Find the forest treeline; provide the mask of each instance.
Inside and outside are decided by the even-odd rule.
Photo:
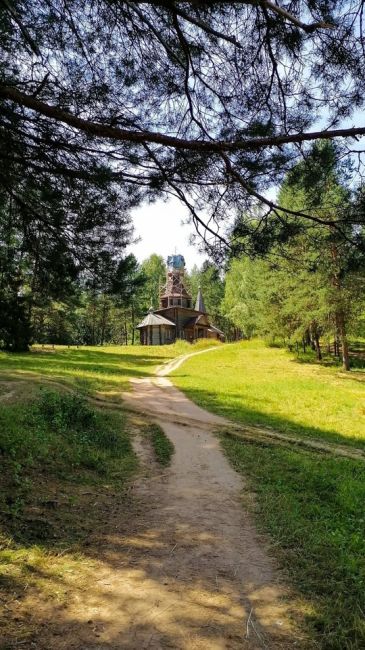
[[[318,360],[322,358],[322,343],[335,354],[342,357],[343,366],[347,371],[350,366],[348,335],[362,335],[364,330],[365,292],[365,253],[363,228],[353,226],[355,219],[364,214],[364,191],[361,185],[353,189],[353,169],[349,162],[338,162],[335,144],[321,142],[314,145],[310,154],[287,174],[279,193],[281,231],[274,244],[268,241],[266,256],[254,255],[232,260],[226,277],[225,296],[223,303],[223,313],[234,321],[248,337],[258,335],[298,347],[310,345],[315,349]],[[306,218],[310,210],[311,224]]]
[[[176,196],[187,211],[209,259],[219,261],[219,269],[210,261],[190,275],[192,284],[198,275],[213,321],[231,338],[261,334],[296,344],[311,342],[320,357],[323,340],[329,336],[348,367],[347,339],[362,318],[362,294],[364,205],[362,186],[364,147],[357,139],[364,135],[364,126],[357,124],[364,101],[363,1],[359,0],[311,0],[293,3],[284,11],[272,1],[177,3],[90,1],[86,3],[36,0],[30,3],[0,3],[0,295],[0,347],[11,351],[28,349],[32,342],[92,343],[135,342],[135,324],[156,297],[156,280],[150,259],[140,264],[127,252],[133,241],[131,210],[155,200]],[[232,229],[232,214],[238,217]]]
[[[200,268],[194,267],[186,276],[186,283],[194,299],[201,285],[206,306],[213,322],[224,331],[227,341],[258,336],[291,346],[311,346],[320,361],[323,345],[342,358],[344,368],[349,369],[348,337],[365,334],[365,249],[362,229],[352,225],[364,211],[365,195],[362,188],[352,189],[353,171],[349,165],[340,163],[334,144],[322,142],[314,145],[310,155],[287,174],[279,192],[278,233],[268,229],[267,241],[260,237],[260,250],[251,249],[238,256],[230,254],[223,269],[208,260]],[[166,268],[164,259],[154,253],[140,264],[133,255],[122,255],[131,236],[127,217],[123,211],[112,233],[107,222],[112,206],[105,206],[99,218],[100,202],[90,206],[90,198],[82,205],[77,195],[80,216],[73,221],[73,231],[63,226],[68,206],[58,208],[54,221],[63,236],[51,238],[43,236],[42,222],[37,223],[38,228],[21,234],[21,210],[9,201],[2,204],[0,263],[0,306],[2,313],[0,340],[4,348],[16,350],[26,349],[31,342],[75,345],[136,344],[136,326],[151,306],[157,309],[160,289],[165,280]],[[235,239],[239,238],[241,228],[247,229],[247,219],[238,219],[234,227]],[[265,215],[257,214],[262,232]],[[52,205],[54,198],[51,193],[47,198]],[[253,218],[250,228],[258,226]],[[313,220],[308,223],[307,210]]]
[[[158,308],[160,290],[166,281],[166,263],[162,256],[153,253],[140,264],[133,255],[127,256],[124,261],[123,287],[116,277],[110,277],[104,286],[88,286],[87,282],[75,283],[72,293],[63,301],[49,301],[44,305],[34,306],[31,313],[31,325],[33,340],[41,344],[45,343],[75,345],[95,345],[114,344],[123,345],[139,343],[139,336],[136,326],[151,307]],[[221,307],[224,296],[224,277],[213,263],[206,261],[201,268],[193,267],[191,271],[186,273],[186,284],[194,299],[201,285],[207,308],[213,319],[225,331],[227,338],[233,340],[241,335],[240,329],[223,314]]]

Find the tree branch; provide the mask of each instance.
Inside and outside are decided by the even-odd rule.
[[[322,21],[308,24],[304,23],[290,13],[285,9],[275,4],[269,0],[259,0],[259,2],[252,2],[252,4],[258,4],[264,7],[282,17],[301,29],[308,33],[311,33],[316,30],[321,29],[336,29],[335,25],[327,23]]]
[[[157,132],[143,130],[139,131],[123,129],[78,117],[67,111],[51,105],[19,91],[15,88],[6,86],[0,86],[0,97],[7,99],[57,121],[68,125],[82,132],[101,138],[139,144],[149,143],[158,144],[180,150],[189,150],[204,153],[219,153],[223,151],[257,151],[265,148],[276,147],[286,144],[299,143],[321,139],[345,138],[365,135],[365,127],[353,127],[345,129],[337,129],[254,138],[233,141],[186,139],[176,137]]]
[[[308,33],[321,29],[335,29],[336,25],[322,21],[310,23],[305,23],[285,9],[274,3],[269,0],[235,0],[235,4],[249,5],[259,7],[264,7],[288,21]],[[178,6],[179,2],[165,0],[160,2],[151,0],[152,1],[145,3],[161,6],[172,9],[190,22],[210,33],[226,40],[230,40],[233,44],[239,47],[240,45],[236,39],[225,36],[219,32],[217,33],[208,25],[202,21],[196,18],[191,16]],[[192,0],[186,4],[190,4],[193,6],[198,6],[202,4],[199,0]],[[221,4],[232,4],[230,0],[224,0],[219,2]],[[208,3],[212,5],[217,4],[215,1]]]
[[[27,42],[31,49],[37,56],[42,56],[38,46],[25,27],[14,9],[7,0],[0,0],[1,4],[3,5],[19,28],[26,42]]]

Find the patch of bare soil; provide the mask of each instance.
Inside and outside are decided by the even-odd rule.
[[[4,381],[0,379],[0,403],[11,403],[18,400],[20,396],[21,398],[26,397],[29,392],[29,387],[27,383],[28,382],[12,380],[14,381]]]

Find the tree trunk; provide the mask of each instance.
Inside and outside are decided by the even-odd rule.
[[[342,366],[345,371],[350,371],[350,365],[349,348],[346,331],[345,320],[343,312],[339,311],[336,315],[336,322],[339,336],[341,344],[342,356]]]
[[[336,332],[336,338],[340,339],[342,351],[342,363],[344,371],[349,371],[350,369],[349,349],[347,337],[345,315],[343,306],[340,300],[340,306],[338,306],[335,314]],[[333,283],[341,298],[342,288],[341,279],[339,269],[338,259],[339,257],[337,248],[333,244],[332,251],[332,258],[334,266]]]
[[[314,351],[316,351],[316,346],[314,330],[315,330],[315,327],[311,326],[310,331],[308,331],[308,342],[310,346],[310,348]]]
[[[95,347],[95,339],[96,321],[96,306],[94,302],[93,302],[91,306],[91,345]]]
[[[320,340],[318,326],[316,322],[315,321],[311,323],[310,330],[311,347],[315,351],[316,355],[316,359],[320,361],[322,360],[322,354],[320,344]]]
[[[307,329],[304,334],[303,341],[303,346],[304,354],[306,351],[306,347],[311,345],[311,338],[310,334],[309,329]]]
[[[134,305],[132,302],[131,311],[131,325],[132,329],[131,336],[131,344],[134,345],[135,341],[135,314]]]
[[[314,335],[314,339],[316,355],[317,360],[321,361],[322,359],[322,354],[320,345],[319,336],[317,331],[315,331]]]
[[[102,311],[101,326],[100,341],[100,345],[102,346],[104,345],[106,326],[106,305],[104,300],[103,302]]]
[[[334,338],[333,345],[333,352],[334,356],[338,357],[339,355],[339,346],[337,334],[336,334]]]

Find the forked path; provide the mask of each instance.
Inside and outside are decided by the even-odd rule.
[[[159,422],[175,447],[173,462],[163,475],[142,481],[137,487],[137,494],[148,507],[143,509],[143,529],[146,535],[143,552],[144,564],[149,566],[148,580],[141,579],[141,597],[152,603],[146,619],[144,610],[136,611],[133,626],[135,648],[174,648],[183,650],[264,649],[285,649],[306,647],[290,618],[291,601],[289,593],[282,585],[276,568],[242,504],[242,479],[230,466],[220,448],[218,439],[211,432],[213,427],[225,423],[224,419],[206,412],[191,402],[163,376],[151,379],[133,380],[133,391],[124,396],[129,407],[147,413]]]

